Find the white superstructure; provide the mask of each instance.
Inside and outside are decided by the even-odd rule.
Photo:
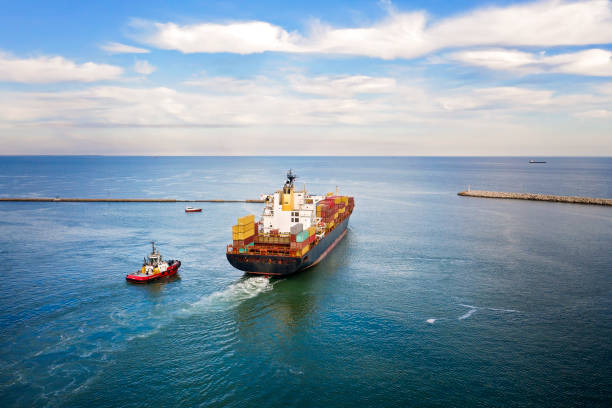
[[[287,175],[288,179],[282,189],[277,191],[273,194],[262,197],[265,201],[265,205],[261,221],[261,231],[267,235],[273,230],[277,230],[281,233],[290,233],[290,229],[293,225],[302,223],[303,230],[315,225],[321,220],[316,218],[316,204],[325,198],[325,196],[319,195],[309,195],[305,190],[299,191],[295,191],[293,181],[296,177],[291,170]]]

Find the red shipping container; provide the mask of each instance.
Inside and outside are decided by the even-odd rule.
[[[233,246],[237,248],[246,246],[247,245],[251,243],[255,240],[255,235],[252,236],[247,238],[248,239],[242,240],[234,240],[233,242]]]

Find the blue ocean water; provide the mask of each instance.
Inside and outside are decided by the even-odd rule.
[[[320,265],[304,273],[283,280],[247,277],[230,266],[223,255],[237,216],[261,212],[261,204],[236,203],[204,204],[202,214],[184,214],[184,203],[0,203],[0,247],[2,287],[0,291],[0,406],[111,406],[328,407],[383,406],[456,407],[609,406],[612,379],[612,209],[605,207],[460,197],[456,193],[467,188],[603,197],[612,197],[612,158],[550,158],[546,165],[529,165],[526,158],[135,157],[4,157],[0,163],[0,196],[78,197],[257,198],[280,187],[287,169],[294,168],[310,192],[334,191],[355,196],[356,207],[346,237]],[[179,258],[183,264],[176,278],[148,285],[133,285],[124,281],[125,274],[138,268],[154,239],[166,258]]]

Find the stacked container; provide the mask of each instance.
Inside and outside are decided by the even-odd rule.
[[[295,224],[290,227],[290,233],[291,235],[295,235],[303,231],[303,225],[300,223],[296,224]]]
[[[233,226],[232,228],[233,246],[236,248],[242,248],[247,246],[253,242],[257,231],[257,228],[254,223],[254,215],[250,215],[246,216],[238,219],[238,224]]]
[[[324,229],[326,233],[330,232],[352,212],[354,207],[354,197],[342,196],[335,196],[329,192],[325,199],[318,202],[316,208],[316,215],[320,220],[319,226],[312,226],[304,230],[303,224],[299,223],[291,226],[289,233],[280,233],[278,229],[271,230],[269,234],[258,234],[258,224],[254,223],[254,215],[249,215],[238,219],[238,224],[232,227],[233,243],[233,252],[249,254],[283,256],[304,256],[313,246],[317,245],[317,229]]]
[[[297,234],[296,235],[296,242],[299,243],[300,243],[308,239],[309,235],[309,231],[307,230],[303,230],[305,231],[302,231]]]
[[[285,235],[286,236],[275,236],[261,235],[262,234],[255,236],[255,242],[258,244],[265,244],[274,245],[272,244],[281,245],[286,245],[290,243],[290,237]]]
[[[329,196],[325,199],[320,201],[317,205],[317,216],[321,218],[322,222],[325,223],[326,230],[332,229],[334,225],[334,217],[336,213],[336,204],[334,198]]]
[[[317,203],[317,216],[324,223],[326,231],[330,231],[343,219],[346,213],[351,213],[354,206],[354,201],[353,197],[343,196],[335,196],[331,193],[328,193],[325,199],[322,200]]]

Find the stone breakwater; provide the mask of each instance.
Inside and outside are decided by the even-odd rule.
[[[540,194],[521,193],[509,192],[501,192],[477,190],[470,190],[457,193],[461,196],[489,198],[508,199],[515,199],[539,201],[558,202],[564,203],[581,204],[597,205],[612,206],[612,199],[571,196],[564,196]]]
[[[53,198],[32,198],[28,197],[18,198],[4,198],[0,197],[0,202],[4,201],[5,202],[133,202],[142,203],[146,202],[157,203],[178,203],[183,202],[187,203],[196,202],[221,203],[233,202],[238,203],[263,203],[263,200],[234,200],[212,199],[192,200],[161,198],[59,198],[61,197]]]

